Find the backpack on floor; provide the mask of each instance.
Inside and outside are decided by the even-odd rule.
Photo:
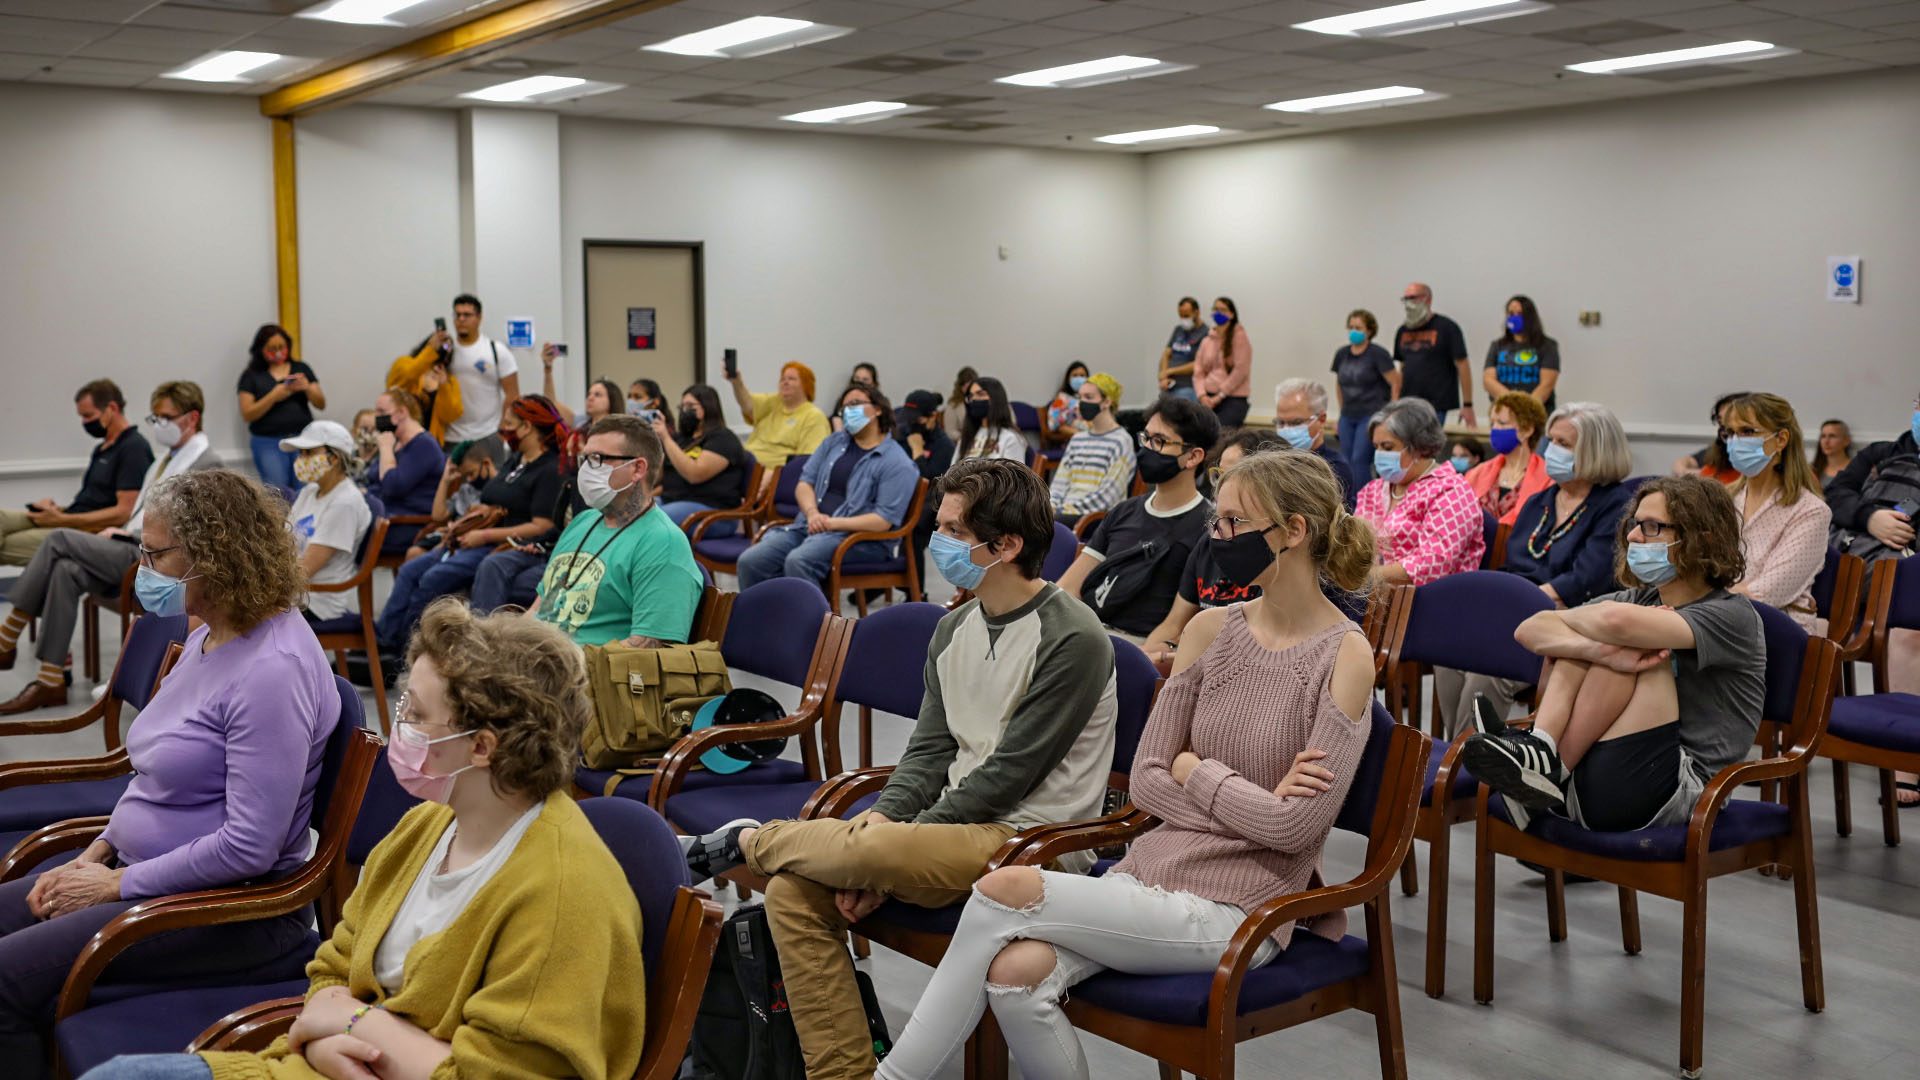
[[[791,1014],[778,958],[763,905],[742,906],[725,923],[690,1039],[691,1076],[697,1080],[806,1080],[805,1066]],[[892,1046],[870,977],[864,972],[855,972],[877,1058],[884,1057]]]

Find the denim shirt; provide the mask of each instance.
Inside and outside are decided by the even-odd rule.
[[[834,513],[835,517],[854,517],[869,513],[879,514],[895,529],[902,524],[921,476],[920,471],[895,439],[885,437],[874,449],[862,451],[844,431],[832,433],[809,457],[802,471],[801,481],[812,487],[817,496],[824,493],[834,464],[845,452],[863,454],[849,477],[844,500]],[[803,518],[785,527],[804,530],[807,524]]]

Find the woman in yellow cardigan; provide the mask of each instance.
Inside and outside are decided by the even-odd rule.
[[[464,411],[458,380],[449,374],[440,348],[450,340],[445,330],[437,330],[410,355],[397,358],[390,367],[386,386],[407,390],[427,405],[427,427],[434,439],[445,445],[447,428],[461,417]]]
[[[566,791],[589,708],[580,649],[547,624],[515,615],[476,616],[450,598],[429,608],[412,640],[408,688],[397,704],[389,758],[400,784],[427,802],[411,810],[373,852],[334,932],[310,964],[307,1003],[288,1036],[260,1054],[144,1055],[117,1058],[87,1074],[94,1080],[449,1080],[472,1077],[626,1079],[637,1070],[646,1031],[639,909],[623,871]]]

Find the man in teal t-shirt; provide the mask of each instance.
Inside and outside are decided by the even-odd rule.
[[[685,534],[655,504],[650,494],[664,455],[654,431],[637,417],[613,415],[593,424],[581,453],[578,480],[581,497],[590,505],[601,504],[576,516],[557,541],[538,590],[535,616],[558,627],[582,646],[620,642],[641,647],[688,641],[704,581]]]

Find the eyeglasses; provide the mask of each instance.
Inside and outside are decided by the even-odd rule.
[[[1191,448],[1191,445],[1176,439],[1168,439],[1163,436],[1143,432],[1137,436],[1138,446],[1155,452],[1166,453],[1169,446],[1177,446],[1181,448],[1175,453],[1182,453],[1186,450]]]
[[[1289,427],[1304,427],[1309,426],[1319,418],[1316,414],[1303,417],[1276,417],[1274,423],[1276,428]]]
[[[597,469],[611,463],[618,465],[640,459],[638,455],[622,455],[606,454],[598,452],[589,452],[581,456],[581,463]]]
[[[166,415],[155,413],[150,413],[144,418],[148,424],[157,424],[165,422],[176,422],[182,418],[185,414],[178,414]]]
[[[1216,538],[1226,540],[1235,538],[1243,528],[1247,528],[1253,522],[1272,519],[1258,518],[1242,518],[1231,516],[1217,516],[1209,525],[1209,534]],[[1266,529],[1257,530],[1257,533],[1263,534],[1274,526],[1270,523]]]
[[[1633,523],[1633,529],[1638,531],[1649,540],[1657,540],[1670,531],[1676,534],[1680,531],[1679,525],[1647,519],[1636,519]]]
[[[1730,437],[1746,437],[1763,436],[1769,438],[1778,432],[1746,426],[1736,428],[1719,427],[1719,432],[1722,439]]]
[[[410,692],[403,691],[392,707],[392,729],[396,738],[413,745],[424,745],[432,742],[432,736],[427,732],[424,722],[412,716]]]
[[[157,549],[150,549],[141,544],[138,547],[139,560],[150,568],[154,567],[156,558],[167,552],[178,549],[181,545],[174,545]]]

